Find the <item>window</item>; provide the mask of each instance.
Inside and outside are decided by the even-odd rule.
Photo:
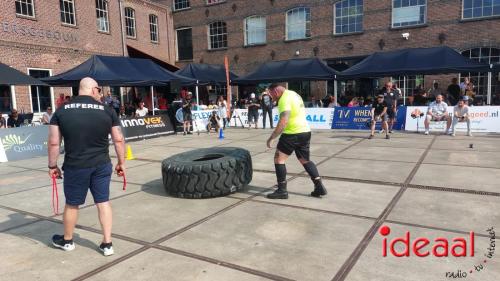
[[[426,24],[426,0],[393,0],[392,19],[392,27],[401,27],[408,26]]]
[[[462,18],[465,19],[481,18],[495,16],[500,16],[500,0],[463,0],[463,13]]]
[[[297,8],[290,10],[286,13],[286,40],[292,40],[308,38],[311,36],[310,31],[310,27],[311,19],[310,12],[309,8],[300,7],[302,8]]]
[[[108,0],[96,0],[96,15],[98,31],[105,32],[109,32],[109,28],[108,9]]]
[[[174,11],[185,9],[189,8],[190,6],[190,1],[188,0],[174,0]]]
[[[150,34],[150,38],[151,42],[153,42],[157,43],[158,41],[158,18],[156,15],[150,14],[149,17]]]
[[[292,82],[288,82],[288,87],[289,89],[294,91],[300,95],[303,99],[305,101],[309,101],[311,96],[311,85],[310,81],[290,81]]]
[[[127,37],[137,38],[136,37],[135,20],[135,10],[131,8],[127,7],[125,9],[125,21],[126,33]]]
[[[52,101],[51,88],[47,86],[30,86],[30,90],[33,113],[38,113],[45,112],[47,108],[52,106]],[[28,69],[28,74],[32,77],[39,79],[39,78],[43,78],[51,76],[51,71],[44,69]]]
[[[206,4],[208,5],[220,3],[227,1],[225,0],[206,0]]]
[[[10,113],[13,107],[12,104],[12,100],[11,87],[7,85],[0,85],[0,115],[1,117],[1,113]]]
[[[181,61],[182,60],[192,60],[193,58],[192,32],[192,28],[183,28],[181,29],[177,29],[176,31],[177,43],[177,60]]]
[[[335,25],[334,29],[336,34],[341,34],[359,32],[363,31],[363,0],[345,0],[336,3],[334,12],[335,16]]]
[[[500,48],[480,47],[482,48],[475,48],[463,51],[462,55],[473,60],[490,64],[500,63]],[[461,76],[462,78],[469,77],[475,87],[474,86],[476,97],[482,97],[482,100],[486,102],[488,73],[462,73]],[[492,75],[492,93],[494,94],[500,90],[500,75]],[[474,102],[475,103],[480,101],[477,98]]]
[[[209,26],[209,49],[214,49],[227,48],[227,27],[225,22],[221,21],[216,21],[218,22],[211,23]]]
[[[392,81],[401,89],[402,98],[406,89],[406,96],[413,95],[414,95],[419,91],[426,91],[426,89],[424,89],[424,75],[407,75],[405,80],[405,76],[392,77]],[[444,84],[439,87],[444,88]],[[446,89],[445,87],[443,90]]]
[[[61,22],[71,25],[76,25],[75,13],[74,4],[74,0],[60,0],[60,10]]]
[[[249,45],[264,44],[266,43],[266,18],[263,16],[253,16],[245,19],[245,45]]]
[[[35,17],[35,12],[34,7],[33,0],[17,0],[15,1],[16,13],[18,15],[30,17]]]

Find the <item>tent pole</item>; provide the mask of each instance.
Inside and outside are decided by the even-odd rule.
[[[199,88],[198,84],[199,82],[197,79],[196,84],[195,92],[196,94],[196,102],[198,109],[199,107]]]
[[[150,86],[151,97],[152,101],[151,106],[152,104],[152,109],[153,115],[155,115],[155,111],[154,98],[154,86]]]
[[[13,109],[17,109],[17,103],[16,99],[15,86],[13,85],[10,86],[11,94],[11,106],[12,106],[11,110]]]
[[[407,92],[406,85],[406,74],[404,77],[403,83],[404,81],[403,88],[403,105],[406,105],[406,96]]]
[[[492,72],[488,72],[488,80],[487,97],[487,105],[491,105],[492,91]]]
[[[338,98],[338,94],[337,92],[338,88],[338,84],[337,80],[334,80],[334,98],[336,103],[339,104]]]
[[[36,86],[37,95],[38,109],[38,113],[42,112],[41,111],[40,102],[39,90],[39,86]]]

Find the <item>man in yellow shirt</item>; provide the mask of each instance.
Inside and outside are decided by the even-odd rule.
[[[266,196],[270,199],[288,199],[286,176],[286,161],[293,151],[311,178],[314,184],[314,191],[311,192],[311,196],[320,198],[322,196],[327,194],[327,191],[323,185],[316,166],[310,159],[310,147],[311,131],[307,121],[304,104],[300,95],[277,84],[272,84],[269,88],[269,93],[275,101],[277,101],[280,115],[280,119],[277,126],[267,141],[267,147],[271,148],[274,139],[280,136],[274,158],[275,167],[278,184],[278,189],[274,192]]]

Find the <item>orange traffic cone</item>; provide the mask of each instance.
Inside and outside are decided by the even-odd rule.
[[[126,154],[126,160],[133,160],[136,158],[133,155],[132,150],[130,145],[127,145]]]

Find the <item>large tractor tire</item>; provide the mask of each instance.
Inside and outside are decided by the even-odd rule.
[[[242,189],[251,182],[253,173],[251,155],[246,149],[226,147],[228,148],[216,147],[214,148],[200,149],[179,154],[165,159],[162,163],[162,174],[164,187],[169,194],[176,197],[193,199],[208,198],[224,196]]]

